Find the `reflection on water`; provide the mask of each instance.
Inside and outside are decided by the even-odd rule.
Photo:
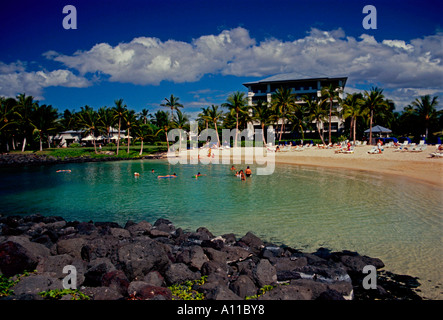
[[[268,176],[253,176],[243,183],[230,172],[230,165],[172,165],[162,161],[131,161],[121,162],[76,164],[0,170],[0,191],[1,213],[40,213],[46,215],[60,215],[69,220],[115,221],[123,225],[130,219],[136,221],[146,220],[152,222],[161,217],[170,219],[177,226],[193,230],[203,225],[215,234],[234,233],[241,236],[250,231],[267,240],[279,244],[283,243],[300,249],[313,251],[322,246],[337,250],[347,249],[383,259],[389,271],[408,274],[420,277],[423,291],[428,298],[442,298],[440,290],[432,288],[441,282],[442,252],[442,193],[440,189],[412,182],[404,178],[364,172],[289,165],[279,165],[273,174]],[[178,177],[174,179],[157,179],[157,175],[171,174],[177,172]],[[56,169],[71,169],[72,173],[56,173]],[[198,179],[192,178],[198,171],[207,175]],[[139,172],[141,177],[135,177],[133,172]]]

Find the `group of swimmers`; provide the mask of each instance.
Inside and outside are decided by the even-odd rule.
[[[240,177],[242,181],[246,181],[246,177],[250,177],[252,175],[252,171],[248,165],[244,172],[243,170],[237,171],[235,170],[237,170],[234,166],[231,167],[231,171],[235,171],[237,172],[235,174],[236,177]],[[157,176],[158,179],[165,178],[176,178],[178,174],[174,173],[172,175],[168,175],[160,176],[162,175]],[[192,178],[196,178],[196,179],[203,176],[206,176],[206,174],[201,174],[199,171],[197,174],[192,176]],[[141,176],[140,175],[138,172],[134,172],[134,176],[137,177]],[[152,168],[151,173],[155,173],[154,168],[153,170]]]
[[[252,175],[252,171],[248,165],[245,171],[241,170],[240,171],[236,171],[235,175],[236,177],[240,177],[242,181],[245,181],[246,179],[246,177],[250,177]],[[233,171],[237,170],[233,165],[231,168],[231,171]]]

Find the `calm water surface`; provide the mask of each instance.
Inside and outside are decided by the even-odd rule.
[[[265,176],[253,176],[243,183],[231,173],[229,165],[171,165],[164,161],[124,161],[6,169],[0,169],[0,213],[60,215],[69,220],[90,221],[114,221],[124,225],[127,220],[155,222],[160,217],[169,219],[178,227],[189,230],[204,226],[217,235],[233,232],[239,237],[250,231],[266,240],[279,244],[283,243],[307,251],[314,251],[321,246],[336,250],[355,250],[362,254],[380,258],[385,262],[387,270],[419,277],[424,297],[443,299],[441,287],[443,262],[442,245],[443,226],[442,213],[442,190],[425,184],[419,184],[405,178],[354,171],[290,165],[278,165],[273,175]],[[174,179],[157,179],[157,175],[171,174],[177,172],[178,177]],[[59,169],[71,169],[72,173],[55,173]],[[196,179],[191,177],[198,172],[207,175]],[[140,177],[134,177],[134,172],[140,172]]]

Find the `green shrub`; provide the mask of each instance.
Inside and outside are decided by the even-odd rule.
[[[69,148],[77,148],[81,147],[81,144],[77,143],[71,143],[69,146]]]
[[[58,289],[54,289],[56,290],[51,290],[45,291],[38,293],[44,298],[50,300],[60,300],[63,296],[67,295],[71,295],[72,296],[71,300],[90,300],[89,296],[86,295],[78,290],[68,289],[62,289],[64,290]]]
[[[207,276],[203,276],[197,280],[193,280],[185,281],[184,283],[175,285],[168,287],[171,291],[173,300],[204,300],[205,298],[203,293],[196,292],[196,287],[203,285],[207,281]]]

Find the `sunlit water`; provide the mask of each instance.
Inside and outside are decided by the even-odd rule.
[[[230,165],[171,165],[165,161],[125,161],[4,169],[0,169],[0,213],[58,215],[63,216],[67,220],[92,221],[114,221],[123,225],[129,220],[137,221],[146,220],[152,223],[160,217],[169,219],[178,227],[189,231],[205,225],[215,235],[234,232],[239,237],[250,231],[268,241],[278,244],[285,244],[306,251],[314,251],[321,246],[336,250],[346,249],[382,259],[388,271],[420,277],[422,296],[434,299],[442,299],[442,262],[442,211],[442,189],[413,182],[404,178],[364,172],[279,164],[272,175],[264,176],[254,175],[243,182],[230,171]],[[157,175],[170,174],[174,172],[179,176],[174,179],[157,179]],[[198,171],[207,175],[197,179],[192,178]],[[71,169],[72,173],[57,173],[57,169]],[[134,177],[134,172],[140,172],[140,177]]]

